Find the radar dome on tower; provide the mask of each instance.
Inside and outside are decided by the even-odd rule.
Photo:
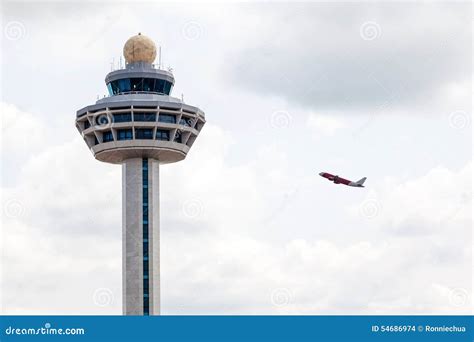
[[[153,63],[155,59],[157,54],[156,47],[155,43],[148,37],[139,33],[137,35],[133,36],[127,40],[124,46],[123,50],[123,54],[127,63],[134,63],[138,62]]]

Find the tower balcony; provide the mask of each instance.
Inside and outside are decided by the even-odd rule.
[[[155,159],[164,164],[176,162],[184,159],[200,132],[205,122],[205,115],[199,108],[187,105],[172,97],[149,94],[145,95],[132,94],[114,96],[100,100],[94,105],[83,108],[77,112],[76,127],[81,134],[96,159],[104,162],[120,164],[125,160],[131,158],[150,158]]]

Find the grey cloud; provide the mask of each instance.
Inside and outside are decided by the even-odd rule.
[[[315,109],[325,108],[338,109],[361,109],[395,107],[423,103],[430,104],[445,85],[469,81],[471,66],[470,46],[471,18],[470,4],[367,4],[316,3],[288,7],[281,5],[264,7],[269,13],[253,34],[258,37],[250,39],[239,48],[240,52],[231,56],[227,72],[228,80],[252,91],[267,95],[282,96],[292,103]]]

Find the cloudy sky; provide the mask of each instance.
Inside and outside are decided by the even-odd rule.
[[[94,102],[106,92],[104,77],[119,59],[125,40],[141,31],[162,47],[164,65],[172,67],[176,80],[174,95],[205,110],[207,123],[185,161],[161,167],[161,198],[162,314],[462,314],[471,313],[472,251],[471,175],[472,171],[471,76],[472,13],[470,3],[258,3],[212,4],[3,2],[2,7],[1,79],[1,178],[2,210],[1,301],[4,314],[121,314],[121,167],[97,162],[74,127],[75,111]],[[318,176],[322,170],[356,180],[367,175],[366,189],[336,186]]]

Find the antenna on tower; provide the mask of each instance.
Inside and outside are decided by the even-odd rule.
[[[184,102],[184,95],[182,92],[181,97],[181,101]]]
[[[162,61],[162,50],[160,45],[159,47],[159,69],[161,69]]]
[[[114,71],[114,59],[113,57],[111,64],[111,71]]]
[[[120,69],[124,68],[122,66],[122,56],[120,56],[120,67],[119,65]]]

